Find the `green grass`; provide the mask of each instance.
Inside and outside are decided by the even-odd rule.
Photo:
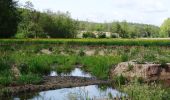
[[[13,78],[9,76],[1,76],[0,79],[0,85],[7,86],[11,84],[13,80]]]
[[[18,84],[40,84],[38,83],[42,82],[42,78],[38,75],[33,74],[29,73],[30,74],[22,75],[20,76],[18,80],[17,79]]]
[[[163,89],[161,85],[155,84],[150,85],[146,84],[143,84],[133,83],[128,85],[127,85],[123,87],[121,87],[124,92],[128,94],[128,95],[131,99],[132,100],[169,100],[170,98],[169,94],[164,88]]]
[[[31,44],[58,44],[75,45],[109,45],[126,46],[170,46],[170,39],[0,39],[0,44],[4,45],[17,44],[28,44],[26,45]]]
[[[109,77],[109,73],[110,69],[114,66],[113,65],[120,63],[118,62],[121,62],[121,57],[119,56],[85,56],[80,59],[80,63],[83,64],[84,67],[83,68],[87,71],[91,73],[93,74],[91,75],[97,76],[98,78],[107,79]]]

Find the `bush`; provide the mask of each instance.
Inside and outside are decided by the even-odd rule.
[[[106,38],[106,34],[101,32],[99,33],[98,34],[98,38]]]
[[[112,33],[111,36],[111,38],[119,38],[119,34],[115,33]]]
[[[83,38],[96,38],[96,35],[94,33],[90,32],[86,32],[84,33],[83,34]]]

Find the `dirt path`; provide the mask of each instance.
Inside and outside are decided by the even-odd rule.
[[[41,91],[50,90],[65,88],[75,87],[82,86],[92,85],[105,84],[109,84],[110,82],[111,81],[98,80],[95,78],[87,78],[81,77],[65,76],[54,76],[56,77],[51,76],[47,76],[45,77],[44,78],[44,82],[43,80],[42,84],[38,85],[33,85],[31,84],[19,86],[7,87],[6,86],[5,91],[9,91],[5,94],[3,94],[4,96],[8,95],[12,96],[10,95],[16,95],[20,93],[24,93],[37,92]]]

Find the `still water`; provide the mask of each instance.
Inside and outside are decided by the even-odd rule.
[[[101,85],[91,85],[87,86],[78,87],[70,88],[65,88],[53,90],[39,92],[37,93],[28,93],[20,95],[13,97],[11,97],[15,100],[84,100],[88,99],[93,100],[100,99],[108,99],[110,98],[123,96],[124,94],[115,89],[112,88],[107,86]],[[79,68],[75,68],[75,69],[70,72],[71,73],[64,74],[60,74],[60,76],[71,76],[88,77],[94,77],[88,73],[87,73],[83,71]],[[50,74],[50,76],[58,76],[57,72],[53,71]]]
[[[120,92],[115,89],[107,87],[104,86],[104,87],[96,85],[90,85],[88,86],[79,87],[71,88],[66,88],[54,90],[44,91],[37,93],[37,94],[30,97],[24,96],[17,97],[17,96],[13,99],[16,100],[21,100],[25,99],[34,100],[82,100],[91,99],[89,100],[96,99],[108,99],[110,98],[123,96],[124,94]]]

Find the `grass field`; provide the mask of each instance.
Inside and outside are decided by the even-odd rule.
[[[126,46],[170,46],[170,39],[0,39],[0,43],[1,45],[10,44],[60,44],[77,45],[109,45]]]

